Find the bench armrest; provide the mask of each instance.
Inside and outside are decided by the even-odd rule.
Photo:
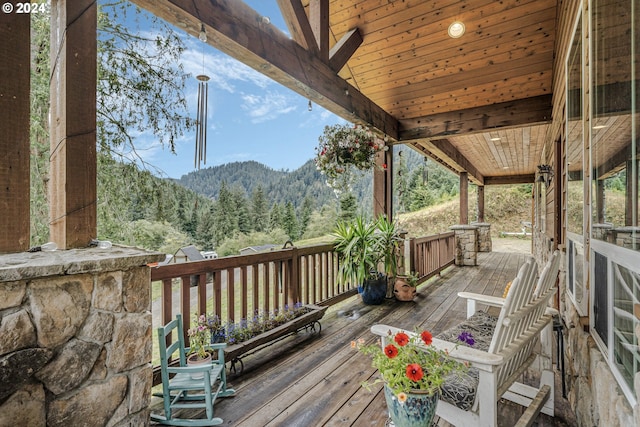
[[[467,299],[467,318],[472,316],[477,310],[476,303],[481,303],[489,306],[502,308],[504,304],[505,300],[504,298],[487,295],[480,294],[467,292],[458,292],[458,297]]]
[[[462,362],[468,362],[473,366],[483,371],[492,372],[496,370],[499,366],[503,364],[504,360],[503,356],[489,353],[487,352],[434,338],[431,345],[440,350],[447,351],[452,358]],[[402,331],[411,336],[415,336],[415,333],[407,331],[403,329],[381,324],[378,324],[371,327],[371,333],[381,336],[383,340],[382,345],[386,345],[386,338],[389,337],[389,334],[394,335],[398,332]]]

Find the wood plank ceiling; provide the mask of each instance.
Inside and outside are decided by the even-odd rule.
[[[437,160],[456,172],[466,171],[472,181],[479,184],[531,182],[540,159],[551,115],[557,0],[277,0],[291,36],[282,33],[239,0],[131,0],[142,7],[195,35],[203,22],[209,35],[208,43],[260,71],[350,121],[370,125],[387,135],[392,143],[404,143]],[[448,37],[447,30],[453,21],[463,22],[467,31],[459,38]]]

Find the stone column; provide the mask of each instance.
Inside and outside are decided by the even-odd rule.
[[[640,249],[640,227],[634,226],[625,226],[625,227],[614,228],[615,236],[615,243],[616,245],[630,249],[636,250]]]
[[[470,225],[478,226],[478,252],[492,252],[491,226],[491,224],[482,222],[474,222]]]
[[[114,246],[110,249],[80,249],[63,251],[9,254],[0,256],[0,344],[0,425],[59,426],[85,425],[118,427],[148,425],[152,378],[152,334],[150,306],[150,269],[146,264],[162,260],[165,255]]]
[[[460,266],[477,266],[478,238],[478,227],[474,225],[468,225],[462,224],[449,227],[454,232],[455,246],[455,265]]]

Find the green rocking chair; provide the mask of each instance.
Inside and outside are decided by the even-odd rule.
[[[224,355],[225,343],[209,345],[212,350],[217,350],[218,358],[210,364],[198,366],[187,366],[186,357],[188,350],[185,345],[182,317],[179,313],[176,319],[157,329],[158,333],[163,393],[153,395],[163,397],[164,415],[151,413],[151,420],[162,424],[180,426],[210,426],[222,424],[224,420],[214,416],[214,404],[217,397],[234,396],[235,390],[227,388]],[[176,418],[176,411],[183,409],[205,409],[206,418]],[[166,339],[175,329],[179,339],[167,347]],[[172,363],[175,353],[179,353],[179,365]],[[200,377],[195,380],[192,376]]]

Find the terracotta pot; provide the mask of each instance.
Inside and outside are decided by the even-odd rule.
[[[394,287],[394,294],[397,300],[402,301],[412,301],[416,294],[416,288],[408,284],[407,279],[399,276],[396,280]]]
[[[211,354],[207,353],[207,358],[201,358],[196,354],[194,353],[187,356],[187,366],[209,365],[211,364],[212,358]],[[204,374],[205,373],[201,372],[191,374],[191,379],[200,379],[204,378]]]

